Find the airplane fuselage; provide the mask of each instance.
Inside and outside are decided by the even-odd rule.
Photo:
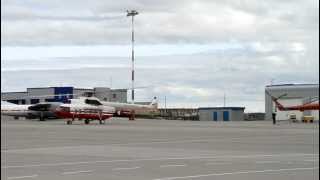
[[[55,113],[58,117],[63,118],[70,118],[74,120],[75,118],[82,119],[99,120],[103,120],[111,118],[115,112],[115,110],[113,107],[97,106],[90,105],[84,104],[64,104],[57,108],[55,112]]]
[[[286,107],[282,106],[283,107],[278,107],[279,110],[284,111],[289,111],[296,110],[300,111],[313,110],[319,110],[319,103],[315,103],[311,104],[302,105],[298,106],[300,105],[296,106],[290,106]]]

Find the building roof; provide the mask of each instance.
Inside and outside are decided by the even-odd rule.
[[[238,110],[243,110],[246,108],[244,107],[200,107],[197,109],[202,110],[221,110],[225,109]]]
[[[36,87],[26,88],[29,89],[43,89],[56,88],[74,88],[71,86],[52,86],[48,87]]]
[[[272,87],[287,86],[319,86],[319,84],[275,84],[273,85],[266,85],[266,87]]]
[[[93,89],[85,88],[74,88],[74,90],[84,90],[93,91]]]
[[[127,91],[129,89],[111,89],[111,91]]]
[[[20,93],[28,93],[25,91],[23,92],[1,92],[1,94],[7,94]]]
[[[199,108],[169,108],[171,107],[167,108],[161,107],[163,108],[157,108],[160,110],[196,110]]]

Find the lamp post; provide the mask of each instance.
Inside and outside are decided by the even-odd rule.
[[[132,70],[131,74],[132,86],[131,93],[132,105],[134,102],[134,16],[139,14],[138,13],[136,10],[130,10],[132,11],[127,10],[127,17],[131,17],[130,16],[132,17],[131,23],[132,21],[132,52],[131,56],[132,62],[132,67],[131,71]]]

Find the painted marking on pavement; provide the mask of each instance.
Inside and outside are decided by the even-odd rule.
[[[90,173],[94,171],[92,170],[89,170],[85,171],[74,171],[64,172],[61,174],[65,175],[69,175],[83,173]]]
[[[264,164],[275,163],[279,163],[282,161],[258,161],[255,163],[260,164]]]
[[[0,167],[3,169],[14,168],[22,168],[50,166],[74,165],[87,164],[108,163],[125,162],[129,162],[150,161],[156,161],[177,160],[185,160],[204,159],[208,159],[229,158],[249,158],[270,157],[287,157],[310,156],[314,156],[314,154],[289,154],[265,155],[262,154],[258,155],[240,155],[212,156],[205,156],[189,157],[191,156],[185,157],[181,157],[161,158],[156,158],[136,159],[109,160],[101,161],[95,161],[75,162],[68,162],[54,163],[34,164],[21,165],[11,166],[4,166]]]
[[[320,160],[311,159],[309,160],[303,160],[306,162],[315,162]]]
[[[290,171],[307,170],[312,170],[315,168],[311,167],[313,168],[301,168],[283,169],[276,169],[278,170],[272,169],[263,170],[251,171],[243,171],[233,172],[217,173],[207,174],[203,174],[188,176],[173,177],[169,177],[154,179],[152,180],[168,180],[185,179],[190,179],[203,177],[218,176],[230,175],[243,174],[254,174],[258,173],[275,172]],[[320,167],[316,167],[317,170]]]
[[[160,165],[160,168],[171,167],[182,167],[187,165],[185,164],[169,164],[167,165]]]
[[[131,170],[141,168],[139,167],[129,167],[127,168],[113,168],[112,171],[126,170]]]
[[[229,165],[233,163],[227,162],[219,162],[215,163],[213,162],[209,162],[211,163],[206,163],[206,165]]]
[[[23,176],[10,177],[6,178],[9,180],[12,179],[17,179],[30,178],[34,178],[38,176],[37,174],[33,174],[35,175]]]

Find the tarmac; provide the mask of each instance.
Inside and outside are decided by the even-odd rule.
[[[285,180],[304,180],[319,179],[319,123],[309,124],[282,122],[273,126],[271,121],[229,122],[217,122],[139,119],[132,121],[122,118],[114,118],[102,126],[96,122],[86,125],[81,121],[67,126],[63,120],[49,120],[42,122],[35,120],[15,120],[11,118],[2,116],[1,123],[1,179],[11,180],[15,179],[30,180],[65,180],[69,179],[86,180],[127,180],[174,180],[178,179],[207,180],[249,180],[253,179],[262,180],[278,179]]]

